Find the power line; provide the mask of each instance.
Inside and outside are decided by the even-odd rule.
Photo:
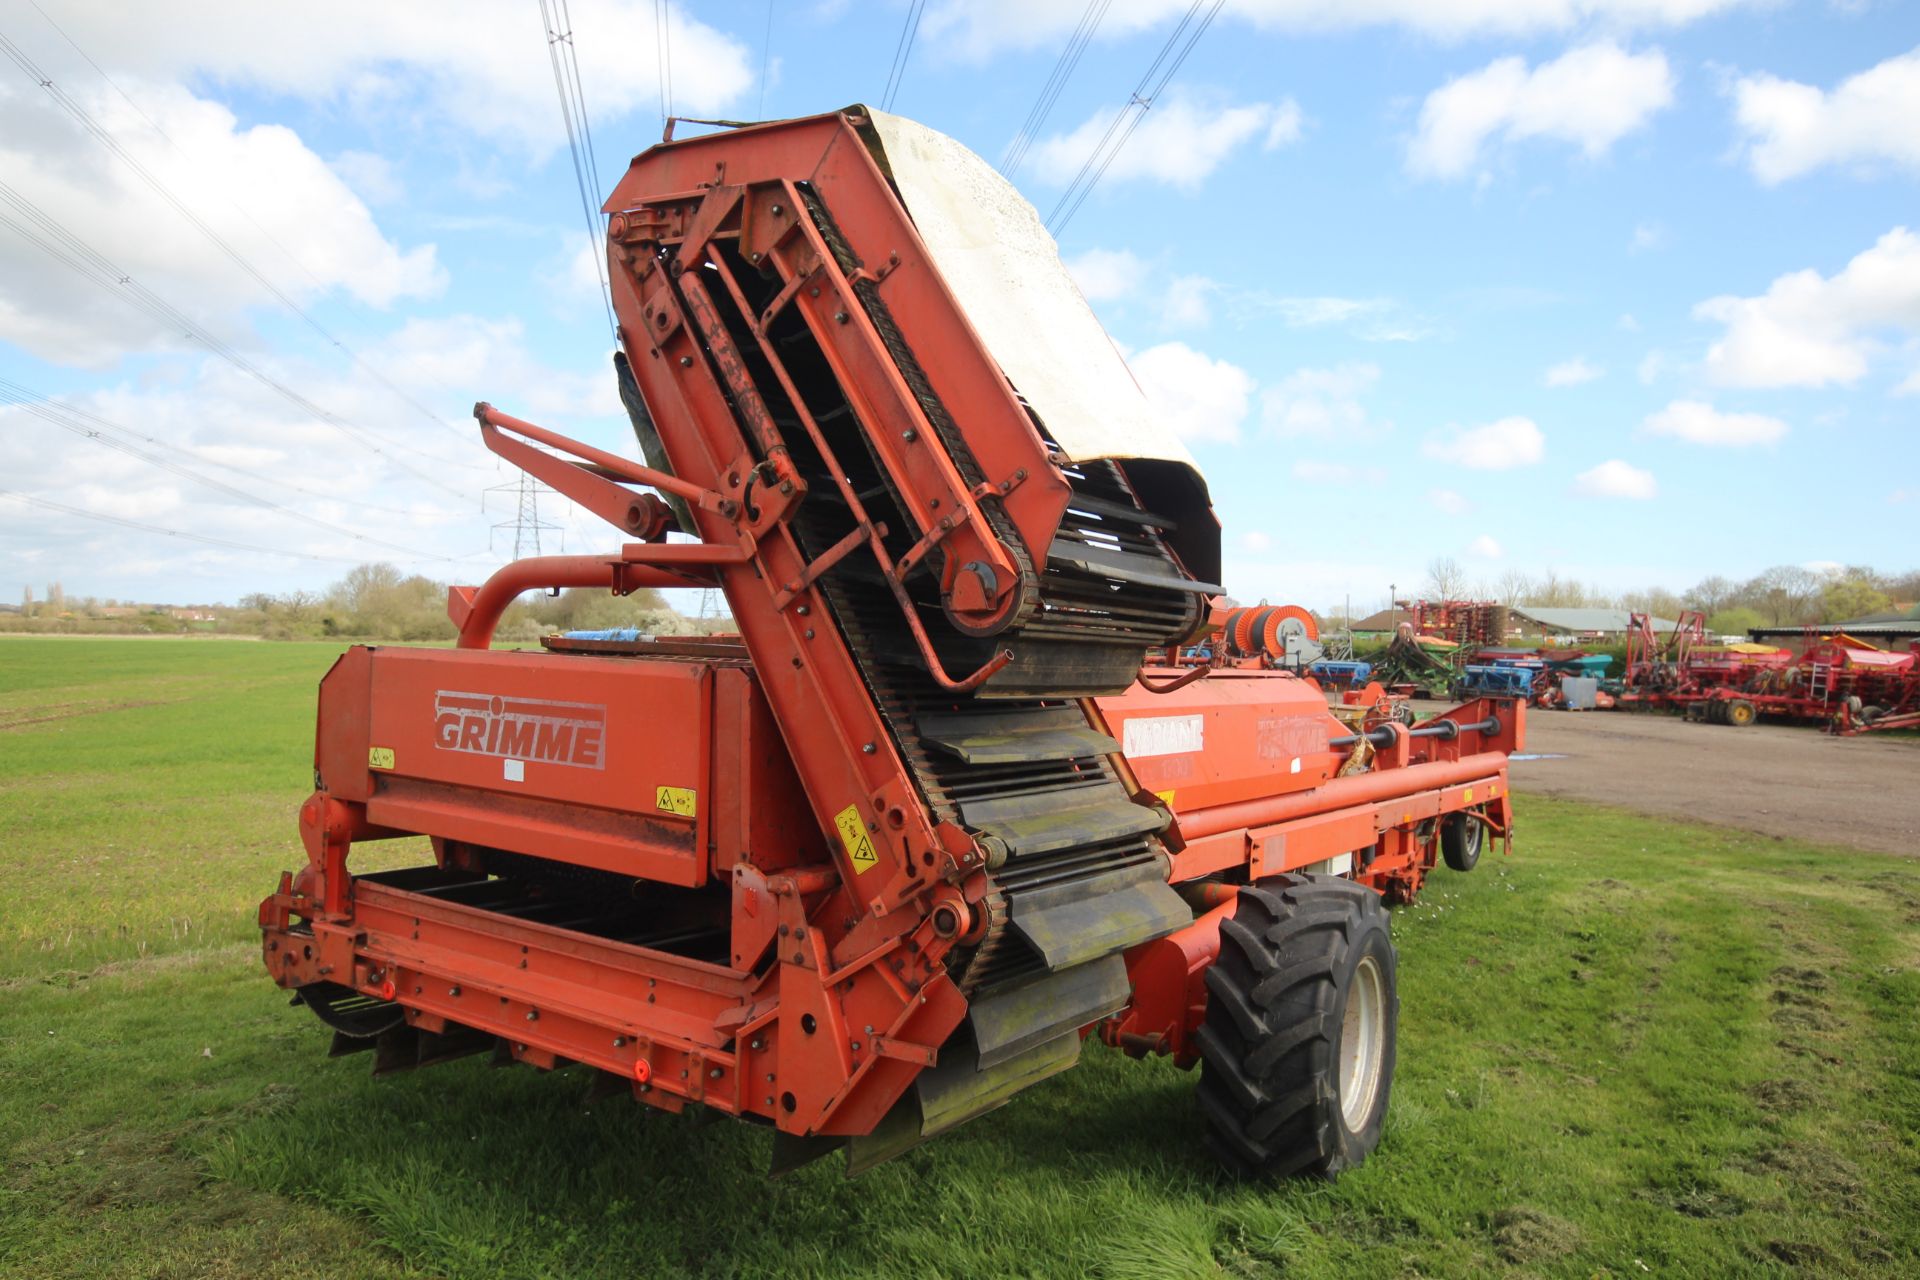
[[[323,339],[398,398],[465,440],[468,436],[386,377],[306,310],[218,232],[188,207],[168,186],[127,151],[110,132],[35,64],[29,56],[4,33],[0,33],[0,49],[40,86],[56,104],[135,173],[151,189],[197,229],[230,260]],[[318,285],[311,272],[283,245],[243,208],[240,213]],[[163,129],[135,105],[134,109],[178,152],[185,154]],[[50,18],[46,19],[97,71],[101,68]],[[132,99],[101,70],[102,77],[132,105]]]
[[[255,366],[237,351],[138,281],[1,180],[0,199],[29,220],[27,226],[0,209],[0,221],[48,254],[107,291],[116,294],[157,321],[172,327],[277,393],[318,420],[350,437],[363,447],[434,487],[464,500],[469,496],[389,453],[352,424],[316,404]],[[394,446],[446,466],[471,466],[398,444]]]
[[[312,561],[353,564],[365,563],[358,558],[322,555],[314,553],[270,549],[252,544],[174,529],[72,506],[34,495],[0,489],[0,498],[9,498],[46,509],[164,536],[188,540],[259,555],[281,556]]]
[[[560,104],[582,211],[588,235],[588,246],[610,330],[618,338],[618,324],[612,308],[609,284],[598,252],[602,234],[594,195],[598,192],[597,166],[581,84],[567,0],[540,0],[546,43]]]
[[[1000,167],[1005,176],[1012,177],[1040,132],[1109,8],[1112,0],[1090,0],[1087,6],[1022,126],[1003,155]]]
[[[59,410],[69,417],[94,426],[100,430],[166,449],[186,449],[195,462],[217,468],[295,493],[325,501],[391,515],[409,517],[419,514],[418,510],[372,503],[302,486],[280,478],[199,454],[175,443],[140,433],[87,411],[69,402],[62,402]],[[21,398],[49,402],[53,398],[1,378],[0,387]]]
[[[162,454],[158,454],[122,439],[100,428],[67,416],[64,406],[5,379],[0,379],[0,404],[11,404],[66,430],[166,471],[256,506],[276,511],[328,532],[360,542],[417,557],[421,560],[450,561],[456,557],[435,554],[370,536],[291,508],[255,493],[199,473]]]
[[[670,0],[655,0],[655,22],[657,79],[660,91],[662,123],[672,119],[673,99],[671,78],[670,21]]]
[[[891,111],[896,96],[904,81],[905,73],[920,22],[926,8],[926,0],[910,0],[908,11],[896,49],[881,105],[883,110]]]
[[[1225,0],[1214,0],[1203,17],[1198,16],[1206,0],[1194,0],[1107,130],[1047,219],[1048,230],[1057,238],[1114,161],[1223,6]]]

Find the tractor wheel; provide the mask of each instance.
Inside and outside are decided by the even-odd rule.
[[[1745,727],[1754,723],[1758,714],[1755,705],[1747,699],[1733,699],[1726,703],[1723,715],[1724,723],[1736,727]]]
[[[1478,862],[1485,839],[1485,824],[1472,814],[1461,812],[1448,815],[1441,825],[1440,836],[1441,850],[1445,863],[1455,871],[1464,872],[1471,871]]]
[[[1282,875],[1261,880],[1240,892],[1233,916],[1221,925],[1219,959],[1206,971],[1207,1009],[1197,1042],[1204,1069],[1197,1090],[1211,1148],[1229,1170],[1245,1178],[1305,1174],[1331,1178],[1359,1164],[1378,1144],[1395,1066],[1397,1017],[1396,958],[1385,907],[1375,892],[1349,879],[1320,875]]]
[[[1722,724],[1726,723],[1726,715],[1727,703],[1721,700],[1715,699],[1707,702],[1705,719],[1709,723]]]

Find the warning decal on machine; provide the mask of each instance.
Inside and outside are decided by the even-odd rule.
[[[395,753],[393,748],[387,747],[369,746],[368,758],[370,768],[390,770],[395,768]]]
[[[1204,746],[1204,720],[1200,714],[1180,716],[1137,717],[1126,720],[1123,729],[1123,754],[1132,759],[1202,751]]]
[[[682,817],[693,818],[697,815],[696,793],[693,789],[673,786],[658,786],[656,792],[656,807],[661,810],[672,813]]]
[[[857,805],[850,805],[835,816],[835,825],[849,858],[857,873],[866,871],[878,863],[877,853],[860,817]]]

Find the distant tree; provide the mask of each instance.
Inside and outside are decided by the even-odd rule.
[[[1868,576],[1848,573],[1834,576],[1821,587],[1819,600],[1820,620],[1829,623],[1846,621],[1888,610],[1892,604],[1892,598]]]
[[[1619,598],[1619,605],[1631,611],[1648,613],[1652,616],[1672,620],[1685,609],[1681,596],[1664,588],[1651,588],[1645,590],[1626,593]]]
[[[1766,620],[1758,610],[1743,606],[1735,606],[1717,611],[1707,619],[1707,630],[1714,635],[1744,635],[1766,624]]]
[[[1497,596],[1506,607],[1511,608],[1522,602],[1528,595],[1533,585],[1532,579],[1523,571],[1516,567],[1504,570],[1497,584]]]
[[[1704,579],[1684,594],[1685,605],[1711,616],[1728,607],[1733,601],[1738,589],[1735,583],[1722,576],[1714,575]]]
[[[1913,604],[1920,601],[1920,570],[1910,570],[1904,573],[1890,576],[1885,582],[1885,589],[1891,598],[1898,604]]]
[[[1550,566],[1542,576],[1534,581],[1522,603],[1539,607],[1558,608],[1584,607],[1591,603],[1590,593],[1586,587],[1574,580],[1563,578]]]
[[[1741,602],[1761,611],[1772,626],[1793,625],[1817,620],[1822,582],[1818,575],[1797,565],[1779,565],[1766,570],[1742,586]]]
[[[1427,567],[1426,596],[1433,600],[1450,600],[1462,598],[1467,586],[1467,575],[1461,565],[1452,557],[1441,556],[1431,559]]]

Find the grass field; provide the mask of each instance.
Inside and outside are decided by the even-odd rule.
[[[465,1062],[375,1084],[363,1058],[326,1061],[327,1033],[266,980],[252,942],[254,905],[299,858],[293,815],[308,787],[313,686],[337,649],[324,645],[0,639],[0,1275],[23,1276],[1089,1275],[1913,1275],[1920,1270],[1920,863],[1839,852],[1522,797],[1520,849],[1464,877],[1442,872],[1422,905],[1396,913],[1403,1005],[1398,1075],[1386,1139],[1371,1162],[1337,1182],[1248,1187],[1222,1181],[1201,1151],[1190,1076],[1091,1047],[1082,1068],[853,1183],[825,1162],[772,1185],[761,1179],[769,1138],[744,1126],[649,1114],[624,1102],[582,1106],[583,1081]]]

